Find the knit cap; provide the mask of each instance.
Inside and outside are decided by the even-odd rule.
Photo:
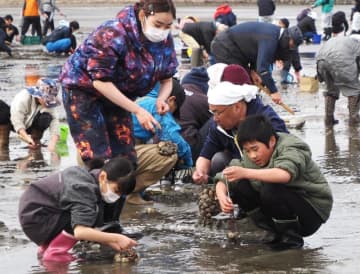
[[[237,85],[247,84],[251,85],[251,81],[248,73],[242,66],[235,64],[231,64],[224,68],[224,70],[222,76],[221,81],[227,81]]]
[[[191,69],[191,71],[184,75],[181,81],[181,85],[186,84],[191,84],[197,86],[206,94],[208,90],[209,86],[208,84],[209,78],[207,71],[205,67],[195,67]]]

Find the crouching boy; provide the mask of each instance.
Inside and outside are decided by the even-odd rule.
[[[266,243],[274,250],[281,250],[293,248],[300,248],[304,245],[303,237],[311,235],[316,232],[319,228],[329,217],[333,202],[331,190],[325,178],[316,164],[312,159],[309,146],[294,135],[274,132],[270,122],[263,116],[250,116],[239,125],[236,139],[244,154],[243,160],[234,159],[227,168],[217,175],[216,193],[223,212],[231,212],[234,204],[238,204],[254,222],[260,228],[273,232],[274,236],[272,240]],[[229,188],[231,197],[227,197],[227,181]]]

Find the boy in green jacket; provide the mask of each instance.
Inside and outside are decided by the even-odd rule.
[[[316,164],[311,158],[311,152],[309,146],[294,135],[275,132],[270,122],[263,115],[250,116],[239,125],[236,139],[244,154],[243,160],[233,159],[229,166],[216,176],[217,181],[216,192],[222,211],[229,214],[233,209],[233,204],[238,204],[256,224],[260,228],[273,232],[275,236],[268,244],[273,250],[283,250],[293,248],[300,248],[304,245],[303,237],[311,235],[317,231],[322,223],[326,222],[329,217],[332,206],[333,200],[330,188],[325,178]],[[230,197],[228,197],[228,187],[230,192]]]

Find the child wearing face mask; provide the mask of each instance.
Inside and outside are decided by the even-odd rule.
[[[81,167],[75,166],[49,176],[31,184],[21,197],[19,204],[19,220],[25,234],[38,245],[38,257],[44,261],[61,262],[70,262],[76,258],[68,252],[79,240],[92,241],[108,245],[117,251],[131,248],[138,243],[122,234],[105,232],[98,228],[110,221],[119,220],[119,215],[126,195],[134,189],[135,181],[133,176],[134,168],[132,164],[128,159],[118,156],[108,161],[99,169],[95,168],[89,171]]]

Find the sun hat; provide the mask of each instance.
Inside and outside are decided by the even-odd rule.
[[[57,85],[55,80],[47,78],[41,78],[37,81],[36,86],[34,86],[26,88],[29,93],[32,97],[44,99],[46,107],[48,108],[52,108],[57,106],[61,104],[57,98],[58,90]]]

